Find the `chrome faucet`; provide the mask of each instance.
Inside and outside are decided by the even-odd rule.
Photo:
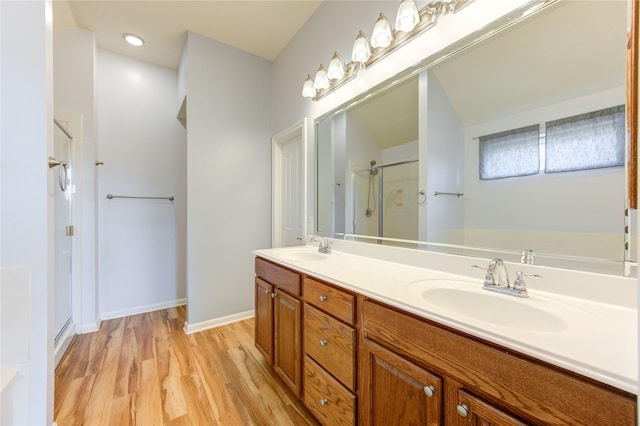
[[[510,285],[507,268],[502,259],[494,258],[490,262],[486,270],[485,280],[483,284],[483,289],[519,297],[529,297],[524,279],[525,276],[529,277],[542,278],[542,276],[535,274],[527,275],[519,271],[516,273],[517,277],[514,283]],[[476,265],[471,265],[474,267],[484,269]]]
[[[311,237],[310,242],[315,242],[320,241],[320,242],[318,249],[319,253],[330,254],[331,252],[331,248],[330,246],[331,242],[329,242],[317,232]]]
[[[485,278],[484,286],[497,286],[503,288],[510,288],[510,283],[507,269],[502,259],[494,258],[489,264]]]

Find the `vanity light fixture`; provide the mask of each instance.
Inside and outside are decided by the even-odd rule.
[[[421,9],[417,9],[416,0],[402,0],[399,6],[396,18],[396,27],[394,31],[388,18],[381,12],[372,31],[371,42],[363,30],[359,31],[352,49],[351,61],[345,64],[344,60],[339,53],[335,52],[329,63],[328,69],[322,64],[317,71],[313,80],[309,75],[303,84],[302,96],[317,101],[356,77],[359,69],[369,67],[412,39],[435,25],[439,15],[449,13],[455,13],[475,0],[439,0],[429,3]]]
[[[372,31],[371,43],[371,47],[376,48],[385,48],[389,46],[393,40],[393,34],[391,24],[388,18],[381,12]]]
[[[128,33],[124,33],[123,36],[124,40],[129,44],[136,47],[139,47],[145,44],[144,40],[140,37],[134,34]]]

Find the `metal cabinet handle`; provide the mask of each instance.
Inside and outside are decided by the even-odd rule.
[[[265,293],[268,294],[270,293],[270,289],[265,289]]]
[[[276,295],[275,293],[271,293],[271,298],[274,299],[275,299]]]
[[[321,400],[320,398],[320,402],[319,400],[321,406],[326,406],[328,402],[328,399],[324,398],[322,398]]]
[[[431,397],[433,396],[435,391],[435,387],[431,385],[426,385],[428,386],[424,386],[424,390],[425,394],[429,397]]]
[[[320,346],[324,347],[327,346],[328,342],[328,340],[322,339],[324,340],[320,340]]]
[[[325,302],[327,299],[327,297],[323,295],[319,296],[320,303],[321,302]]]
[[[469,409],[467,405],[463,404],[459,404],[456,408],[458,414],[462,417],[467,417],[469,413]]]

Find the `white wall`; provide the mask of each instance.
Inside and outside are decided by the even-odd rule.
[[[74,203],[74,215],[73,268],[73,280],[80,283],[80,291],[74,291],[74,297],[78,295],[80,300],[74,300],[74,320],[79,323],[79,331],[84,332],[96,330],[98,321],[98,299],[96,262],[97,258],[96,223],[96,189],[97,125],[95,106],[95,73],[96,47],[94,33],[81,29],[71,29],[54,33],[54,110],[82,113],[81,133],[73,132],[74,144],[80,144],[81,159],[74,165],[74,181],[77,185],[74,201],[80,200],[80,207]]]
[[[53,100],[51,4],[45,1],[15,2],[3,0],[0,4],[0,84],[1,108],[0,184],[1,197],[0,216],[1,239],[0,258],[2,268],[20,267],[29,269],[31,283],[30,304],[30,324],[17,323],[12,326],[29,335],[29,364],[27,378],[29,384],[28,411],[19,413],[20,417],[15,419],[16,424],[50,425],[53,421],[53,222],[53,173],[47,166],[47,157],[53,153]]]
[[[421,145],[421,157],[425,166],[422,171],[427,173],[426,190],[426,217],[420,218],[427,221],[427,233],[419,239],[434,242],[443,242],[453,244],[462,244],[462,235],[460,231],[464,226],[464,209],[463,198],[449,195],[441,195],[435,196],[435,192],[463,193],[464,175],[464,128],[435,73],[429,70],[425,72],[428,78],[420,78],[420,96],[427,96],[426,109],[420,109],[420,122],[426,125],[426,138]]]
[[[97,59],[97,103],[99,123],[99,160],[105,164],[98,168],[99,244],[99,302],[101,318],[111,318],[182,303],[185,297],[186,159],[185,131],[176,118],[177,76],[175,71],[125,57],[99,49]],[[106,199],[108,193],[129,196],[174,196],[176,200]]]
[[[242,313],[252,315],[254,304],[254,258],[250,251],[270,246],[271,213],[271,136],[278,132],[272,132],[268,112],[271,107],[271,62],[191,32],[188,35],[187,95],[188,171],[188,263],[187,267],[188,285],[188,331],[193,331],[198,324]]]

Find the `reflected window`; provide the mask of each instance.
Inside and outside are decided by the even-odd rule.
[[[481,180],[488,180],[537,174],[540,167],[539,145],[540,131],[540,125],[535,125],[479,137],[479,143],[479,174]]]
[[[545,173],[553,173],[611,167],[623,166],[625,159],[625,106],[614,107],[549,122],[546,122]]]

